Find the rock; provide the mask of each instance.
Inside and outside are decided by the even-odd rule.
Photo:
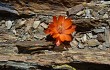
[[[74,38],[72,42],[70,42],[71,47],[72,46],[73,47],[77,47],[78,45],[78,43]]]
[[[76,41],[80,42],[81,40],[81,38],[76,38]]]
[[[0,28],[6,28],[6,24],[5,26],[6,21],[5,20],[1,20],[0,23]]]
[[[99,16],[98,12],[92,11],[92,13],[91,13],[94,18],[99,18]]]
[[[77,13],[83,9],[84,9],[84,8],[83,4],[78,4],[80,5],[77,5],[71,8],[67,11],[67,15],[69,16],[70,15],[76,14]]]
[[[21,19],[16,20],[15,25],[15,29],[19,28],[25,24],[26,20],[23,18]]]
[[[38,41],[38,39],[41,40],[47,37],[45,36],[47,35],[42,35],[44,34],[40,35],[42,34],[36,34],[35,36],[34,34],[34,39],[35,37]]]
[[[110,20],[106,20],[109,26],[110,26]]]
[[[8,47],[0,47],[0,53],[5,54],[12,54],[10,55],[14,54],[17,54],[18,52],[18,48],[16,47],[10,46],[6,46]]]
[[[97,40],[100,42],[105,42],[105,39],[104,34],[100,34],[102,33],[98,34],[97,35]]]
[[[14,29],[12,31],[16,36],[17,34],[15,29]]]
[[[104,50],[106,48],[102,45],[100,45],[97,47],[101,50]]]
[[[84,44],[87,40],[87,37],[85,33],[81,39],[81,40]]]
[[[14,14],[19,15],[19,14],[15,9],[15,8],[5,3],[1,3],[0,1],[0,13],[11,13]],[[4,14],[4,15],[5,15],[6,14]]]
[[[109,0],[107,1],[103,1],[102,4],[110,5],[110,1]]]
[[[73,17],[73,23],[75,23],[77,27],[77,31],[90,31],[90,30],[95,28],[93,27],[97,27],[101,26],[101,23],[99,19],[84,19],[86,18],[80,19],[76,19],[76,21]]]
[[[53,70],[75,70],[77,69],[73,67],[65,64],[66,65],[61,65],[53,66]],[[70,58],[67,59],[72,61],[72,59]]]
[[[0,23],[0,27],[4,22],[5,24],[5,20],[1,20]]]
[[[50,0],[45,0],[47,1],[41,0],[28,0],[30,1],[26,0],[1,0],[3,1],[0,0],[1,2],[8,3],[15,7],[15,11],[16,9],[19,13],[20,16],[24,11],[25,13],[24,14],[28,15],[29,13],[27,12],[32,11],[33,12],[34,10],[35,13],[40,11],[38,10],[44,10],[42,11],[48,10],[53,11],[51,10],[64,11],[66,12],[68,8],[70,8],[74,6],[82,3],[85,2],[85,0],[55,0],[56,1]],[[88,2],[92,1],[90,0],[86,0]],[[54,13],[56,13],[55,11]]]
[[[31,38],[32,35],[29,35],[28,33],[25,33],[22,37],[22,41],[27,40],[31,40],[29,41],[33,40]]]
[[[20,26],[24,25],[26,21],[25,19],[19,19],[17,22],[19,25]]]
[[[95,33],[100,33],[106,31],[103,29],[93,29],[92,31]]]
[[[38,20],[34,21],[32,28],[33,27],[35,29],[40,25],[40,21]]]
[[[104,9],[99,10],[98,12],[100,15],[104,15],[106,13],[104,12],[108,12]]]
[[[91,14],[91,9],[86,8],[85,11],[85,18],[93,18]]]
[[[42,24],[42,22],[49,23],[52,21],[52,15],[48,16],[48,15],[41,14],[43,15],[39,15],[38,17],[41,22]]]
[[[44,32],[44,28],[41,26],[39,26],[38,29],[38,33],[42,34],[46,34]]]
[[[25,32],[28,32],[31,28],[33,25],[35,19],[33,18],[29,18],[26,22],[25,27],[26,25],[25,30]]]
[[[7,20],[5,23],[5,24],[7,28],[7,29],[11,29],[12,25],[13,22],[11,20]]]
[[[110,47],[110,30],[108,25],[105,30],[105,39],[106,47]]]
[[[91,39],[93,36],[93,34],[91,33],[86,33],[89,38]]]
[[[78,48],[80,49],[84,49],[85,47],[83,44],[79,43],[78,44]]]
[[[49,26],[47,24],[43,23],[39,24],[44,28],[47,28]]]
[[[93,35],[92,39],[96,39],[97,37],[97,35]]]
[[[100,42],[96,39],[91,39],[87,41],[88,46],[90,47],[94,47],[100,45]]]
[[[109,18],[109,16],[106,12],[103,16],[104,20],[106,18]]]
[[[85,13],[84,12],[84,11],[80,11],[75,15],[80,16]]]

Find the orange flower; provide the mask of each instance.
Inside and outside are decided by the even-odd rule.
[[[58,47],[62,42],[67,41],[72,41],[72,37],[71,32],[72,34],[75,30],[76,26],[72,24],[72,23],[71,19],[67,18],[66,17],[66,20],[64,16],[59,16],[57,20],[57,17],[53,16],[53,22],[50,23],[52,24],[49,24],[48,28],[44,31],[46,34],[50,34],[53,38],[55,38],[56,41],[55,42]]]

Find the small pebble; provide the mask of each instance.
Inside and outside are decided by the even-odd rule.
[[[9,29],[12,27],[12,23],[14,23],[10,20],[9,20],[5,22],[5,24],[8,30]]]

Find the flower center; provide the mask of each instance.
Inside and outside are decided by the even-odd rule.
[[[61,25],[59,25],[57,29],[58,31],[58,33],[62,34],[64,30],[64,27]]]

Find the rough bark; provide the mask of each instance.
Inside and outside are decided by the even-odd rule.
[[[64,51],[63,53],[55,52],[49,52],[51,53],[47,52],[46,54],[46,51],[44,55],[43,53],[37,54],[37,53],[32,55],[26,54],[7,54],[3,55],[5,54],[0,54],[0,61],[7,61],[12,60],[16,61],[31,62],[37,63],[42,65],[46,65],[59,64],[74,62],[76,61],[83,62],[95,63],[102,64],[110,64],[109,58],[110,60],[109,54],[110,56],[109,50],[103,51],[94,51],[80,50],[72,50],[70,51]]]

